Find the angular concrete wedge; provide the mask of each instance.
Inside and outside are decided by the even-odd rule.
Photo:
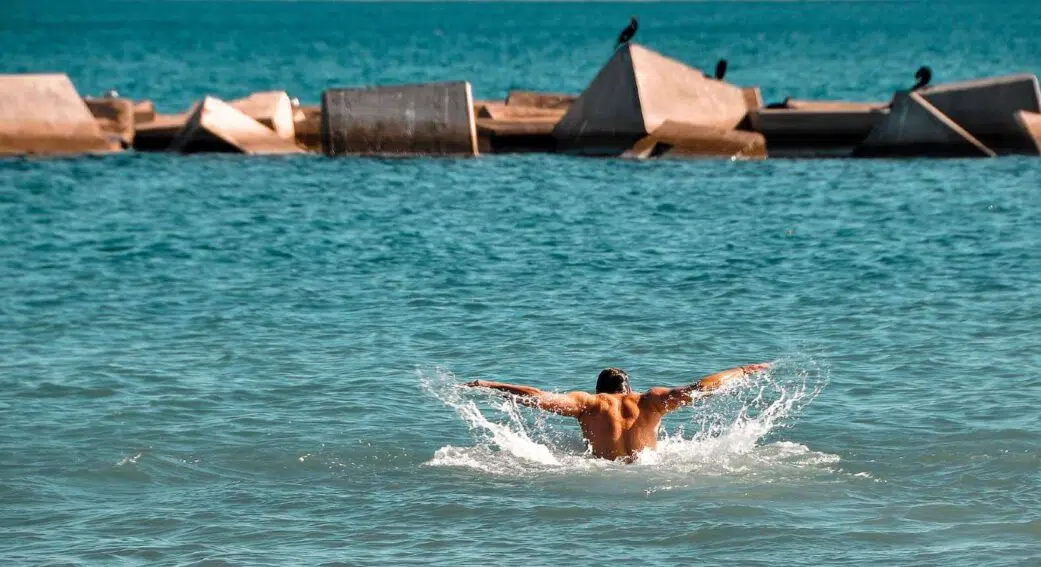
[[[561,150],[590,154],[612,155],[623,151],[668,121],[712,127],[725,130],[732,129],[744,119],[748,110],[745,92],[740,88],[725,82],[707,78],[698,70],[636,44],[630,44],[618,49],[560,121],[554,131]]]
[[[875,126],[865,141],[854,150],[853,155],[859,157],[993,157],[995,153],[930,104],[918,93],[904,91],[895,95],[889,115]]]
[[[114,149],[106,138],[93,115],[67,76],[63,74],[27,74],[23,75],[0,75],[0,155],[38,154],[43,155],[106,152]]]
[[[1018,123],[1022,129],[1025,136],[1029,137],[1033,141],[1035,149],[1038,155],[1041,155],[1041,113],[1021,111],[1016,113],[1016,118]]]
[[[285,91],[266,91],[253,93],[247,97],[229,102],[231,106],[271,129],[283,139],[291,141],[295,139],[295,110],[288,95]]]
[[[1018,124],[1016,116],[1016,111],[1041,112],[1041,94],[1037,77],[1030,73],[939,85],[918,91],[921,96],[939,111],[958,124],[979,141],[999,154],[1034,153],[1033,141],[1024,135]]]
[[[265,126],[223,101],[214,97],[207,96],[193,107],[184,126],[171,143],[170,150],[184,153],[211,152],[258,154],[295,154],[304,152],[295,143],[283,139],[271,129]]]

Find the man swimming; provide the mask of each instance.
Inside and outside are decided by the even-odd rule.
[[[645,393],[632,393],[627,373],[617,368],[606,368],[598,375],[595,394],[579,391],[564,393],[546,392],[534,387],[479,380],[468,382],[465,386],[490,388],[517,396],[518,403],[578,419],[583,435],[595,456],[611,460],[622,458],[627,462],[633,462],[640,450],[656,448],[658,428],[664,415],[708,395],[733,380],[770,368],[770,363],[758,363],[738,367],[707,376],[689,385],[673,388],[660,387],[652,388]]]

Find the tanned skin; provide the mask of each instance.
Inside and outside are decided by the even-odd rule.
[[[729,382],[770,368],[770,362],[746,365],[709,375],[689,385],[674,388],[656,387],[642,393],[592,394],[580,391],[561,393],[546,392],[534,387],[479,380],[469,382],[465,386],[489,388],[515,395],[521,404],[577,419],[594,456],[611,460],[622,459],[626,462],[632,462],[641,450],[657,447],[657,432],[663,416],[717,390]]]

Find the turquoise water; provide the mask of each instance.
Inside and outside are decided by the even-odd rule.
[[[205,565],[597,564],[1031,566],[1041,561],[1041,293],[1041,170],[1036,159],[871,161],[801,160],[633,163],[548,156],[488,156],[474,160],[382,160],[126,154],[99,158],[0,161],[0,558],[4,564]],[[941,10],[923,3],[463,4],[18,2],[0,7],[0,44],[5,71],[67,70],[85,94],[113,87],[176,111],[205,91],[230,96],[276,85],[314,102],[325,85],[469,77],[479,96],[498,97],[512,86],[576,91],[590,79],[630,12],[641,16],[645,43],[708,68],[726,50],[736,83],[762,83],[770,99],[789,95],[882,99],[923,61],[943,80],[1041,68],[1036,5],[950,2]],[[576,426],[454,385],[480,376],[562,389],[590,389],[603,366],[626,367],[638,388],[682,383],[737,363],[779,359],[773,373],[669,417],[659,450],[631,466],[586,457]]]

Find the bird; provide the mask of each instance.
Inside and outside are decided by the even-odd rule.
[[[725,76],[727,71],[728,63],[726,59],[720,59],[716,65],[714,78],[717,80],[723,80]]]
[[[927,87],[932,78],[932,71],[930,67],[926,66],[921,66],[915,74],[915,78],[918,80],[910,90],[914,91]]]
[[[630,24],[622,30],[617,40],[616,49],[631,41],[635,34],[638,28],[638,22],[636,17],[632,16],[630,19]]]

